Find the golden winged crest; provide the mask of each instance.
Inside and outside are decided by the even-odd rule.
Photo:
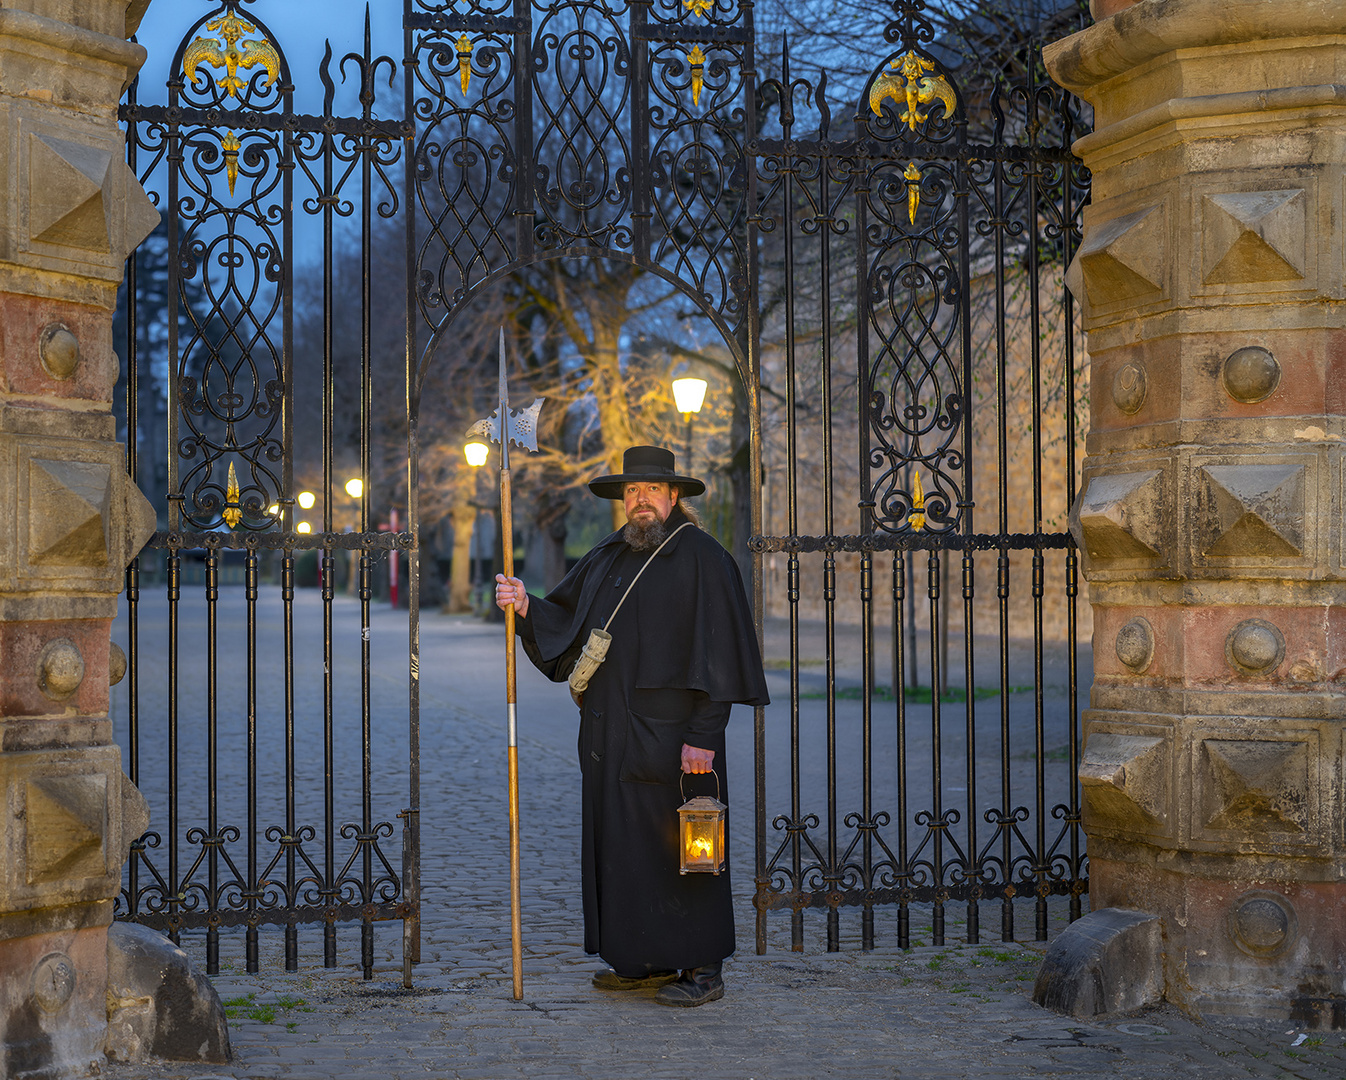
[[[920,111],[919,106],[937,100],[943,103],[946,117],[952,117],[956,109],[957,101],[952,87],[942,75],[927,76],[923,73],[935,71],[935,63],[910,51],[892,62],[890,71],[885,72],[876,79],[870,90],[869,103],[874,115],[881,115],[882,100],[890,97],[900,105],[905,98],[906,108],[900,115],[900,120],[908,125],[911,131],[916,131],[917,125],[928,119],[928,114]]]
[[[206,24],[205,30],[219,33],[219,39],[202,36],[194,39],[186,49],[183,59],[183,71],[189,81],[195,82],[198,65],[205,64],[214,68],[224,67],[227,73],[216,82],[231,97],[236,97],[246,82],[238,77],[238,69],[261,65],[269,73],[265,87],[273,85],[279,77],[281,69],[280,57],[273,44],[264,37],[253,40],[241,41],[241,52],[238,44],[243,35],[257,33],[257,27],[232,13],[228,13]]]

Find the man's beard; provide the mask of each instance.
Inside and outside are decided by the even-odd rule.
[[[629,521],[623,529],[623,538],[634,551],[647,551],[658,547],[666,538],[668,534],[665,523],[652,513],[647,520],[643,518]]]

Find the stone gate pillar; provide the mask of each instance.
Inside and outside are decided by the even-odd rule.
[[[124,776],[108,718],[111,624],[126,565],[154,530],[154,511],[128,478],[110,407],[119,366],[111,341],[112,311],[126,256],[160,218],[126,166],[115,106],[145,57],[143,49],[126,41],[148,0],[5,0],[0,7],[0,442],[0,799],[4,799],[0,851],[0,1077],[56,1076],[84,1072],[101,1056],[107,1013],[107,931],[129,841],[146,826],[144,800]]]
[[[1052,77],[1094,105],[1096,129],[1074,146],[1093,174],[1093,198],[1071,280],[1090,337],[1092,418],[1080,495],[1071,517],[1094,602],[1095,677],[1080,776],[1089,846],[1091,907],[1151,911],[1162,923],[1163,995],[1194,1010],[1291,1015],[1301,1022],[1346,1024],[1346,851],[1343,760],[1346,719],[1346,543],[1344,539],[1346,413],[1346,2],[1316,0],[1095,0],[1096,25],[1047,49]]]

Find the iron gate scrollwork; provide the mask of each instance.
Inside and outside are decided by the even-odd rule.
[[[397,70],[392,58],[372,54],[367,17],[363,50],[334,61],[330,42],[318,72],[324,105],[318,116],[296,112],[294,78],[283,46],[249,3],[225,0],[188,26],[166,71],[166,102],[143,103],[146,71],[122,104],[130,163],[163,213],[163,236],[128,261],[125,312],[128,470],[161,506],[166,526],[126,572],[129,774],[151,799],[156,828],[134,841],[117,915],[170,932],[205,928],[208,973],[219,971],[220,927],[244,926],[247,970],[259,969],[259,927],[283,925],[285,967],[297,968],[300,924],[321,923],[325,964],[336,965],[339,922],[359,923],[364,977],[374,973],[373,922],[402,919],[407,957],[414,959],[418,941],[416,715],[411,714],[404,790],[384,790],[373,759],[370,629],[375,562],[415,546],[411,533],[377,530],[367,487],[345,532],[334,458],[333,359],[334,263],[343,218],[361,222],[363,280],[358,430],[344,436],[358,451],[359,477],[371,476],[369,236],[373,217],[394,217],[401,205],[395,173],[410,126],[376,118],[377,78]],[[295,232],[300,216],[314,220],[322,236],[321,377],[295,392]],[[296,408],[321,412],[317,525],[305,520],[295,470]],[[296,575],[306,557],[316,562],[322,639],[311,658],[296,653],[311,610],[296,601]],[[342,645],[333,615],[338,557],[346,562],[360,602],[357,643]],[[166,406],[167,490],[156,490],[139,445],[154,445],[154,409]],[[356,735],[336,678],[340,651],[358,648]],[[401,867],[385,849],[398,829],[380,813],[392,798],[404,809]],[[145,641],[163,635],[164,681],[154,686]],[[352,85],[361,105],[357,116],[333,111],[339,82]]]

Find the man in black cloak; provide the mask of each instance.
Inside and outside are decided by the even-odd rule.
[[[699,524],[681,498],[705,492],[702,481],[676,474],[674,454],[660,447],[640,446],[625,451],[622,473],[595,478],[588,486],[600,498],[623,500],[628,524],[591,549],[545,599],[529,597],[520,579],[497,576],[497,605],[515,607],[518,632],[531,662],[554,681],[566,681],[593,629],[609,624],[610,649],[582,694],[578,746],[582,776],[582,862],[586,952],[599,954],[612,967],[593,976],[596,987],[612,991],[658,987],[657,1000],[667,1005],[694,1006],[723,997],[722,962],[735,948],[729,872],[679,874],[678,812],[682,775],[715,772],[721,800],[727,803],[724,732],[732,704],[766,705],[768,698],[753,621],[735,561]]]

